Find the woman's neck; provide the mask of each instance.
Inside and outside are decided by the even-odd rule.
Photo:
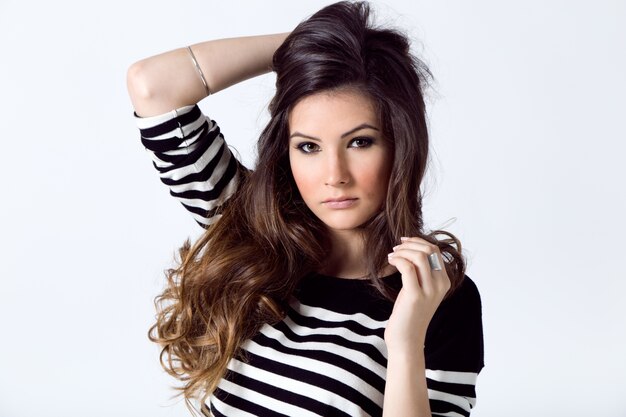
[[[348,279],[362,279],[366,278],[368,274],[365,253],[365,247],[362,234],[355,230],[348,230],[344,231],[333,231],[330,236],[331,238],[331,249],[327,262],[319,272],[325,275]],[[397,270],[392,266],[388,264],[384,272],[384,276],[389,275]]]

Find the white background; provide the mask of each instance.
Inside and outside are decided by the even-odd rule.
[[[468,261],[468,274],[478,284],[483,300],[486,366],[478,379],[478,403],[473,416],[626,416],[626,323],[626,276],[623,263],[626,203],[624,181],[626,94],[626,7],[624,1],[389,1],[375,3],[380,20],[407,29],[415,41],[415,51],[428,62],[437,82],[429,100],[433,152],[430,175],[425,183],[425,216],[428,228],[444,227],[461,238]],[[182,401],[170,399],[174,380],[163,372],[158,361],[158,348],[145,337],[154,317],[153,297],[163,288],[163,269],[172,266],[175,253],[186,237],[198,237],[199,227],[159,181],[135,128],[125,83],[127,66],[141,58],[207,39],[287,31],[330,1],[214,2],[146,0],[111,2],[1,0],[0,5],[0,90],[2,199],[0,225],[0,417],[43,416],[188,416]],[[274,75],[266,75],[218,93],[200,104],[220,125],[229,144],[238,150],[247,166],[253,166],[253,145],[268,117],[266,107],[273,93]]]

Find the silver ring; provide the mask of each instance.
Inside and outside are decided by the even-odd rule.
[[[428,256],[428,260],[431,268],[431,270],[438,271],[442,270],[442,268],[437,253],[433,253]]]

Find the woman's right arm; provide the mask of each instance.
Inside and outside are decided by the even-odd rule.
[[[187,49],[180,48],[143,59],[131,65],[127,74],[127,86],[134,109],[139,117],[147,117],[161,114],[183,106],[196,104],[206,96],[206,91]],[[239,82],[271,71],[271,62],[273,54],[289,33],[284,33],[212,40],[190,45],[208,84],[211,94],[215,93]]]
[[[198,101],[206,97],[206,91],[187,48],[180,48],[138,61],[129,68],[127,76],[128,91],[135,110],[134,117],[140,131],[142,143],[151,156],[162,182],[168,186],[171,194],[192,214],[197,223],[206,228],[217,218],[216,213],[237,189],[242,171],[248,170],[231,153],[216,122],[203,114],[197,105]],[[196,44],[191,46],[212,94],[236,83],[271,70],[271,60],[274,52],[289,33],[278,34],[214,40]]]

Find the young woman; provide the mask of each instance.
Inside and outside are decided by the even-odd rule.
[[[168,286],[157,299],[158,319],[149,336],[163,347],[161,361],[165,369],[184,383],[181,389],[187,401],[198,399],[204,414],[218,416],[468,416],[475,403],[475,380],[484,363],[480,295],[467,275],[459,241],[444,231],[424,232],[420,186],[426,169],[429,145],[423,91],[430,75],[426,67],[410,53],[408,38],[398,31],[371,25],[367,2],[341,2],[327,6],[297,26],[292,33],[214,40],[171,51],[133,63],[128,73],[128,86],[142,140],[163,181],[206,231],[193,245],[187,240],[180,250],[180,265],[168,271]],[[269,71],[276,71],[276,93],[269,106],[271,118],[259,139],[256,169],[248,170],[231,153],[217,124],[201,112],[196,102],[235,83]]]

